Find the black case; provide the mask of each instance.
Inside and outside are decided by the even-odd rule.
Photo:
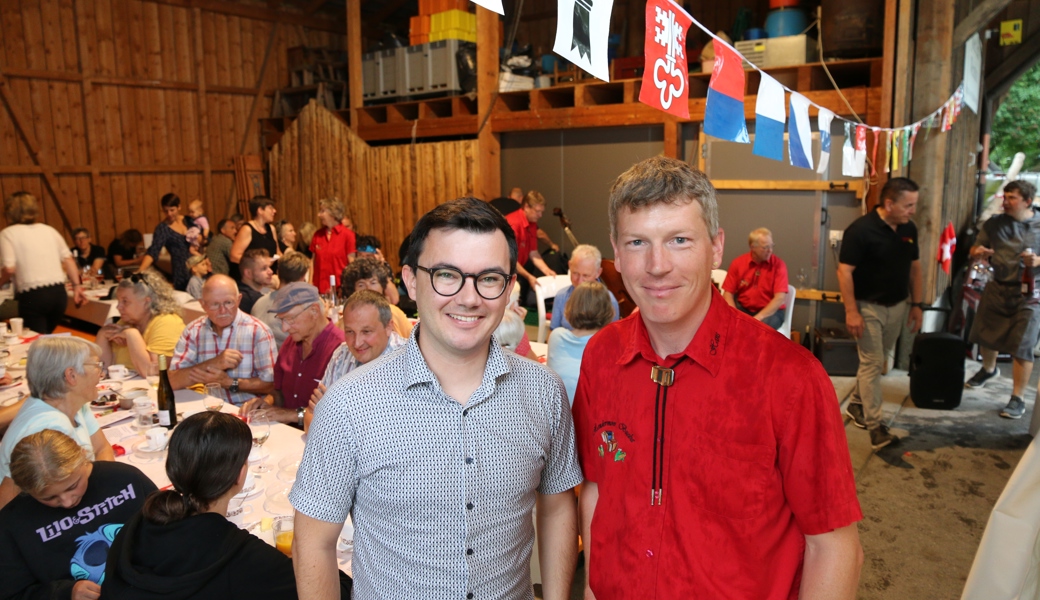
[[[914,340],[910,361],[910,395],[915,405],[920,408],[948,410],[955,409],[960,404],[964,387],[964,365],[965,341],[958,336],[950,333],[938,332],[918,334]]]
[[[859,366],[857,344],[844,328],[816,328],[814,332],[815,338],[814,342],[815,354],[829,376],[856,376]]]

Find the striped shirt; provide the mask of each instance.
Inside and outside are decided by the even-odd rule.
[[[537,495],[567,492],[583,480],[577,464],[573,423],[561,379],[541,365],[503,350],[492,339],[482,383],[464,405],[445,394],[420,352],[417,342],[418,325],[405,346],[335,382],[318,405],[301,466],[289,499],[297,510],[313,518],[330,523],[342,523],[351,512],[355,526],[354,599],[531,599],[530,563],[534,534],[532,513]]]
[[[170,367],[174,370],[191,367],[212,359],[228,348],[235,349],[242,353],[242,360],[238,366],[227,371],[230,378],[257,378],[266,382],[273,382],[276,357],[276,346],[270,329],[258,319],[239,310],[232,324],[224,329],[220,336],[216,334],[208,317],[204,316],[192,321],[185,329],[177,343]],[[229,393],[229,401],[239,406],[256,395],[248,392]]]

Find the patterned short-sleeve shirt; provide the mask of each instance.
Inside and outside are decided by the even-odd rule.
[[[231,378],[257,378],[266,382],[273,382],[277,350],[271,330],[263,322],[239,310],[232,324],[217,335],[208,317],[204,316],[192,321],[185,329],[177,343],[170,366],[171,370],[186,368],[202,363],[215,357],[228,348],[235,348],[243,354],[242,360],[236,368],[226,371]],[[229,393],[229,401],[236,405],[241,405],[256,395],[249,392]]]
[[[361,365],[353,354],[345,342],[339,345],[334,352],[327,366],[323,377],[320,383],[330,389],[334,383],[357,368]],[[395,332],[390,332],[387,346],[376,360],[385,356],[404,345],[407,341]]]
[[[567,492],[583,480],[576,459],[573,423],[561,380],[543,366],[502,349],[492,340],[482,383],[464,405],[445,394],[423,357],[417,343],[419,325],[403,348],[363,366],[334,384],[319,403],[298,477],[289,498],[295,508],[304,514],[326,522],[341,523],[352,513],[355,527],[354,599],[384,599],[533,598],[529,572],[534,529],[531,517],[536,495]]]

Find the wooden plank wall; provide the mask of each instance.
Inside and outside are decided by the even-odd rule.
[[[312,101],[289,127],[268,155],[272,197],[278,200],[279,215],[298,226],[305,221],[317,222],[318,202],[329,197],[335,197],[345,204],[359,234],[375,235],[382,241],[384,255],[396,270],[400,268],[397,253],[398,247],[420,216],[439,204],[455,198],[474,194],[474,184],[477,179],[476,140],[371,147],[349,129],[348,125],[335,114]]]
[[[150,233],[160,219],[159,197],[172,190],[186,200],[202,197],[212,224],[222,217],[233,188],[232,160],[244,143],[246,153],[260,154],[259,137],[254,123],[247,137],[249,111],[258,92],[262,94],[261,116],[270,113],[270,91],[288,84],[286,49],[298,45],[344,47],[344,35],[279,22],[265,79],[259,81],[263,60],[275,22],[146,0],[3,0],[0,4],[0,69],[39,146],[41,164],[56,173],[64,198],[51,198],[43,184],[42,170],[30,157],[7,111],[0,107],[0,192],[4,197],[21,189],[34,193],[44,207],[42,220],[63,231],[55,205],[58,201],[74,227],[81,225],[93,230],[95,242],[103,245],[129,226]]]

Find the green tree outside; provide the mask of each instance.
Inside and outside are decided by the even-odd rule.
[[[1040,171],[1040,63],[1037,63],[1014,83],[995,114],[992,127],[990,160],[1006,171],[1010,166],[1016,152],[1023,152],[1026,156],[1023,171]]]

